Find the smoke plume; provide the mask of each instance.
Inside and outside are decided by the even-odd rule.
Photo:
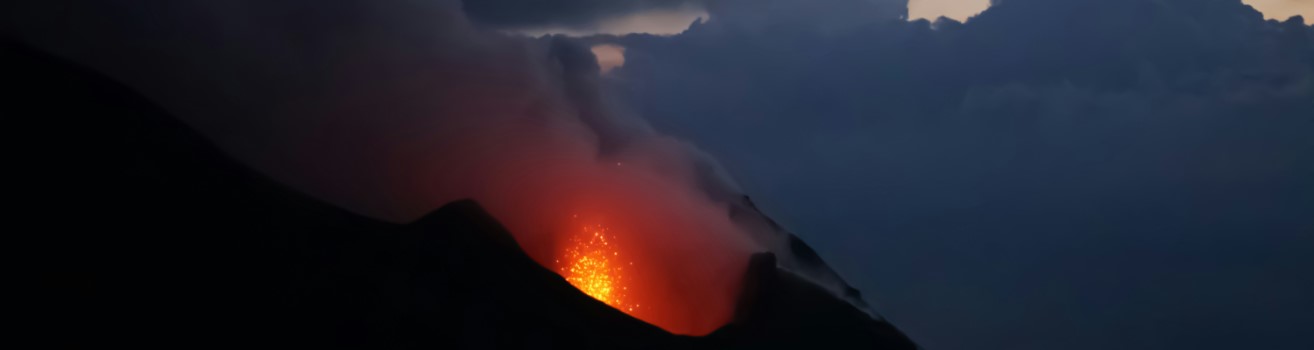
[[[706,156],[688,144],[653,132],[643,120],[619,107],[599,87],[598,65],[588,47],[557,36],[537,39],[510,36],[471,25],[457,0],[388,2],[340,0],[303,2],[228,1],[163,1],[146,4],[93,1],[45,1],[5,4],[6,31],[20,40],[104,72],[141,91],[243,161],[285,183],[356,212],[397,222],[411,221],[444,203],[473,197],[504,223],[533,258],[555,270],[567,233],[582,225],[606,225],[633,268],[627,277],[630,297],[641,306],[631,314],[679,334],[705,334],[729,321],[748,252],[759,249],[727,216],[738,191]]]

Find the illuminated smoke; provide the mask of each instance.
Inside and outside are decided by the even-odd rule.
[[[760,249],[728,218],[728,206],[713,193],[735,193],[729,182],[709,171],[718,167],[690,145],[655,133],[644,121],[613,101],[599,84],[599,65],[589,47],[564,38],[529,39],[480,28],[469,23],[456,0],[391,2],[352,0],[290,2],[240,1],[178,1],[124,4],[84,0],[51,0],[8,13],[23,41],[99,70],[135,88],[251,166],[291,186],[355,212],[395,222],[409,222],[449,202],[471,197],[501,221],[531,258],[552,269],[580,227],[570,218],[576,213],[605,218],[610,244],[623,244],[625,261],[643,269],[643,274],[608,275],[613,289],[621,282],[626,304],[645,305],[630,314],[676,334],[708,334],[730,321],[749,252]],[[590,264],[579,272],[606,272],[617,260],[607,260],[605,268]],[[105,43],[127,43],[108,49]]]

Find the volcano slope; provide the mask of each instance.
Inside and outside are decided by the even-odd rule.
[[[278,184],[227,157],[202,137],[130,89],[100,75],[21,46],[5,43],[2,51],[6,90],[13,91],[0,106],[19,146],[8,148],[13,185],[24,189],[12,197],[14,226],[33,228],[29,263],[46,291],[36,306],[43,311],[34,320],[47,342],[59,347],[218,348],[249,347],[335,348],[608,348],[687,349],[710,348],[834,348],[913,349],[917,346],[887,322],[874,319],[835,295],[780,268],[770,253],[752,257],[734,322],[704,337],[676,336],[629,316],[579,292],[558,275],[530,260],[501,225],[472,201],[455,201],[408,225],[392,224],[350,213]]]

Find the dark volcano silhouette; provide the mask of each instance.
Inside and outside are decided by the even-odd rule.
[[[17,220],[9,225],[33,231],[37,258],[31,260],[49,293],[40,304],[39,323],[57,347],[103,347],[122,344],[139,348],[532,348],[857,348],[912,349],[917,347],[890,324],[875,319],[822,288],[781,269],[771,254],[756,254],[750,264],[735,321],[704,338],[673,335],[609,307],[574,289],[561,277],[531,260],[502,226],[472,201],[453,202],[408,225],[390,224],[347,212],[274,182],[227,157],[205,139],[132,90],[105,77],[20,46],[5,44],[3,51],[6,91],[12,91],[1,106],[21,147],[9,149],[13,184],[25,190],[11,198]]]

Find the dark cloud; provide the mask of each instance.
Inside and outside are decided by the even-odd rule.
[[[721,0],[708,3],[708,11],[711,17],[717,18],[719,26],[759,32],[766,30],[806,27],[827,31],[865,25],[875,21],[904,18],[907,14],[907,0],[822,0],[806,1],[784,0]]]
[[[1314,215],[1314,108],[1314,29],[1297,20],[1271,22],[1238,0],[1004,0],[971,21],[908,22],[879,17],[838,26],[824,18],[846,18],[844,13],[820,13],[812,18],[757,14],[749,4],[714,9],[712,19],[676,37],[633,36],[594,39],[626,46],[626,65],[612,72],[609,81],[660,130],[691,139],[718,157],[759,205],[810,242],[894,322],[929,349],[1224,349],[1247,348],[1300,349],[1314,346],[1302,331],[1313,326],[1313,278],[1301,272],[1313,266]]]
[[[757,26],[766,18],[831,27],[858,24],[874,19],[907,17],[907,0],[813,0],[809,1],[781,0],[580,0],[554,1],[520,0],[465,0],[462,7],[476,22],[508,29],[530,29],[553,28],[582,30],[595,29],[605,20],[630,15],[637,15],[665,10],[705,10],[711,17],[720,17],[722,25],[747,26]]]
[[[653,10],[671,10],[692,7],[701,8],[707,0],[553,0],[549,1],[537,0],[462,0],[464,11],[475,21],[501,27],[512,28],[556,27],[571,28],[587,28],[606,18],[635,14]]]

